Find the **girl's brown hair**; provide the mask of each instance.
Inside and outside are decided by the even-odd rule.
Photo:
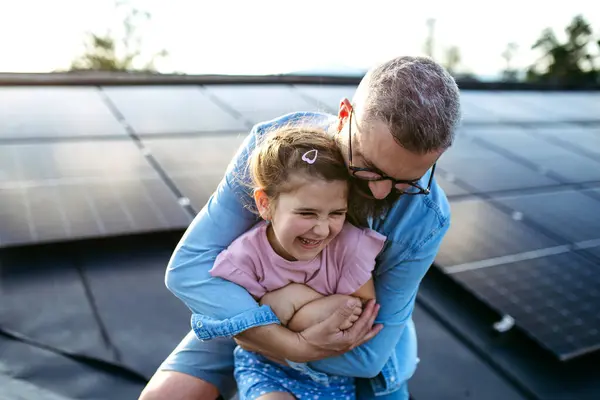
[[[251,183],[254,189],[263,189],[269,198],[276,199],[281,194],[295,189],[296,183],[290,178],[297,175],[322,179],[329,181],[349,181],[349,175],[344,158],[333,136],[322,130],[315,128],[289,126],[280,128],[268,133],[257,146],[249,158],[249,168]],[[302,158],[310,160],[314,159],[314,163],[310,163]]]

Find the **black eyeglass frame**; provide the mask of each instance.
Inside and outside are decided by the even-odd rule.
[[[430,193],[431,185],[433,180],[435,169],[437,163],[434,163],[431,169],[431,174],[429,179],[427,188],[426,189],[417,184],[420,179],[414,180],[401,180],[393,178],[372,169],[353,166],[352,159],[352,118],[354,111],[353,109],[350,111],[348,132],[349,132],[348,142],[349,162],[349,169],[355,179],[366,181],[381,181],[388,180],[392,182],[392,186],[394,190],[402,194],[411,195],[427,195]],[[407,192],[401,189],[396,188],[396,184],[410,185],[419,191],[417,192]],[[366,172],[378,175],[380,177],[374,178],[370,178],[360,177],[355,174],[360,172]]]

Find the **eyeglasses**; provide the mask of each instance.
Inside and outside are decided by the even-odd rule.
[[[349,130],[348,144],[349,154],[349,168],[353,176],[357,179],[365,181],[391,181],[393,186],[394,190],[401,194],[412,195],[429,194],[435,170],[436,164],[433,164],[430,177],[426,188],[421,187],[418,183],[420,179],[412,180],[401,180],[393,178],[369,168],[363,168],[352,166],[352,135],[351,131],[352,127],[352,119],[354,110],[351,110],[349,120]]]

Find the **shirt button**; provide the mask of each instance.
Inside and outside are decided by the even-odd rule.
[[[197,321],[196,326],[197,328],[201,328],[203,327],[203,323],[201,321]]]

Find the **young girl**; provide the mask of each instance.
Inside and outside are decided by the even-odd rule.
[[[269,304],[283,325],[294,331],[301,331],[325,319],[351,295],[366,301],[376,296],[371,276],[376,257],[384,245],[385,237],[369,229],[360,229],[345,220],[348,207],[349,177],[346,165],[333,137],[322,131],[304,128],[285,128],[272,132],[256,148],[249,160],[256,210],[263,220],[236,240],[216,258],[211,274],[229,280],[242,286],[262,304]],[[345,399],[355,399],[354,379],[349,377],[309,374],[296,364],[284,365],[272,361],[256,353],[237,347],[235,351],[235,373],[240,399]],[[358,317],[359,309],[356,315],[339,329],[348,329]],[[277,296],[283,289],[286,296]]]

